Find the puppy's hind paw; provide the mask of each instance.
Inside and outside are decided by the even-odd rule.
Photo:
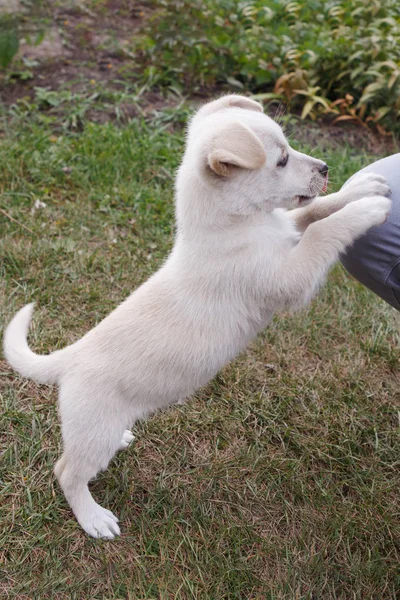
[[[98,538],[112,539],[116,536],[120,535],[120,529],[117,523],[118,519],[109,510],[102,508],[100,505],[96,504],[83,512],[78,516],[78,520],[81,526],[91,537]]]
[[[127,448],[132,442],[135,438],[131,431],[129,430],[125,430],[119,446],[117,450],[123,450]]]

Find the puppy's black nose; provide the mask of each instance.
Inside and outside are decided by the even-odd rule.
[[[329,171],[328,165],[324,163],[319,169],[320,174],[324,176],[326,176],[328,173],[328,169]]]

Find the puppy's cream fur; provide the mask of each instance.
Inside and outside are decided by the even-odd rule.
[[[97,326],[69,347],[46,356],[38,356],[29,349],[26,339],[33,306],[28,304],[14,318],[6,330],[4,343],[5,355],[12,366],[23,375],[42,383],[55,383],[60,387],[59,402],[64,451],[55,468],[56,475],[75,516],[85,531],[92,536],[110,538],[119,533],[116,516],[93,501],[87,482],[106,467],[116,451],[127,446],[133,437],[128,429],[137,419],[189,395],[212,378],[220,368],[237,355],[268,323],[276,311],[301,307],[309,302],[340,253],[367,229],[384,221],[390,209],[390,201],[384,197],[390,191],[382,177],[369,174],[356,178],[341,191],[323,199],[317,198],[306,206],[300,203],[317,196],[324,185],[323,163],[290,148],[278,124],[264,115],[258,103],[240,96],[226,96],[208,104],[199,110],[190,123],[186,148],[176,182],[176,209],[177,233],[174,247],[164,266]]]

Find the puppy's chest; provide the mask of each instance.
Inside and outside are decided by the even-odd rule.
[[[269,222],[262,237],[260,235],[259,240],[266,251],[270,250],[274,250],[279,253],[287,251],[298,244],[301,238],[301,234],[295,227],[293,221],[289,218],[285,212],[274,215],[274,219]]]
[[[294,228],[291,232],[288,238],[288,244],[292,247],[296,246],[299,242],[302,236],[302,234]]]

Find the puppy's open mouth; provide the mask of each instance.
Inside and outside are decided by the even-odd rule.
[[[298,195],[297,197],[299,204],[310,202],[318,195],[318,190],[317,192],[311,195]],[[328,176],[326,176],[324,180],[323,186],[319,191],[324,194],[327,190],[328,184]]]
[[[315,194],[311,196],[300,195],[297,197],[300,204],[311,201],[315,198]]]

